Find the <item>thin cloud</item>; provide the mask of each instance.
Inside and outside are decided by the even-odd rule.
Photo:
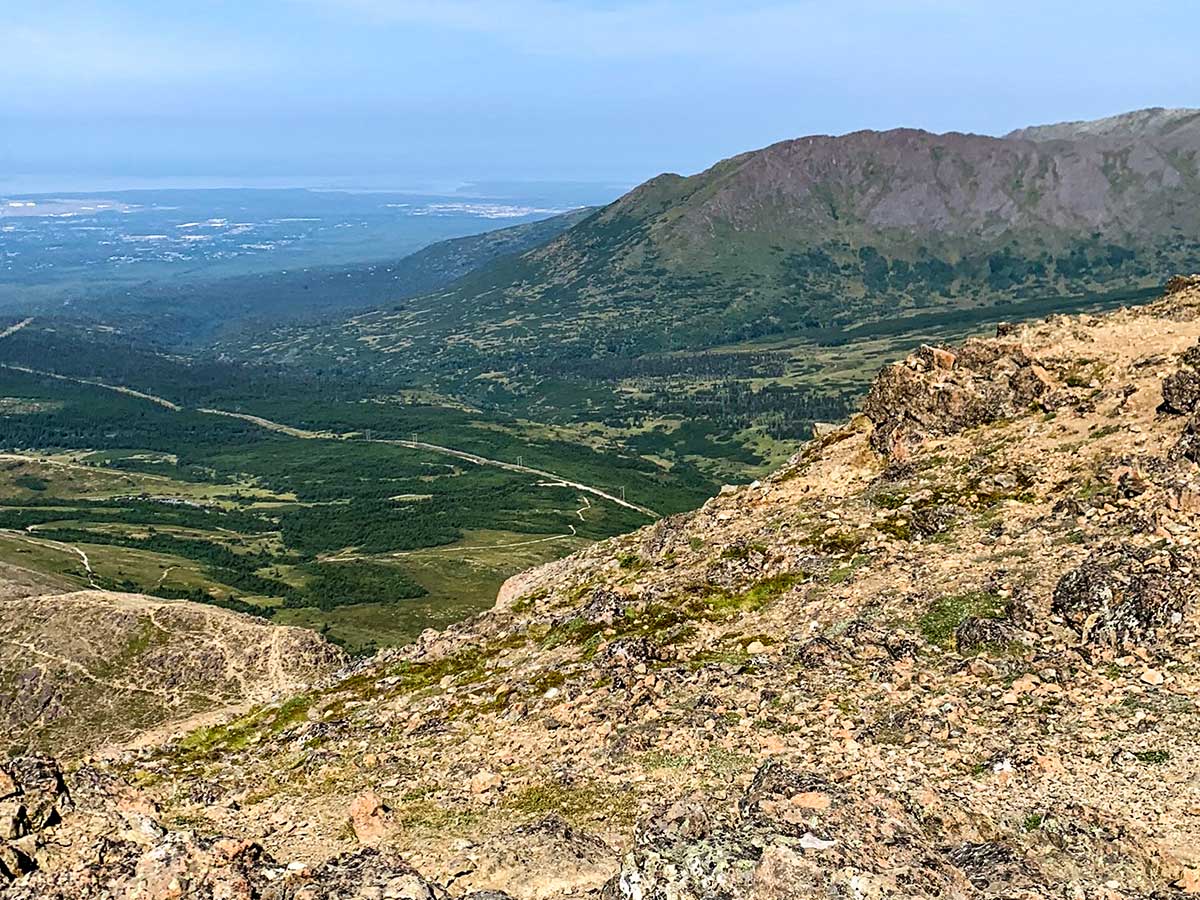
[[[588,5],[557,0],[440,0],[434,4],[417,0],[300,0],[307,4],[380,25],[459,31],[491,37],[522,52],[560,56],[583,54],[593,58],[614,58],[718,54],[724,58],[761,58],[764,51],[811,52],[849,45],[853,36],[845,26],[845,16],[830,11],[829,4],[813,2],[713,2],[709,0],[659,0]],[[945,3],[931,1],[925,5],[944,7]]]
[[[65,19],[50,21],[41,16],[38,21],[0,23],[0,71],[32,73],[36,84],[71,83],[96,86],[114,83],[154,81],[162,83],[199,80],[233,74],[242,75],[269,69],[273,56],[261,46],[250,47],[222,36],[175,33],[148,23],[128,23],[121,28],[111,24]]]

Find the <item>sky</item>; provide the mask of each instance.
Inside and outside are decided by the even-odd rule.
[[[997,134],[1025,124],[1096,117],[1148,106],[1200,106],[1200,68],[1195,65],[1196,0],[1058,2],[946,0],[738,0],[117,0],[0,0],[0,175],[32,174],[55,178],[206,176],[232,183],[253,178],[344,176],[427,185],[479,180],[580,180],[632,184],[664,171],[692,173],[736,153],[800,135],[903,126]]]

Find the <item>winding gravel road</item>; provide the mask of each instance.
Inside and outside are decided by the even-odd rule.
[[[493,467],[546,479],[557,485],[576,489],[653,518],[658,518],[658,514],[650,508],[633,503],[597,487],[571,480],[546,470],[486,457],[467,451],[426,442],[395,439],[365,438],[327,431],[320,432],[301,429],[254,415],[211,408],[197,408],[198,413],[241,419],[265,429],[304,439],[328,439],[386,444],[448,456],[477,465]],[[172,411],[183,411],[183,407],[163,397],[121,386],[95,380],[63,375],[50,371],[9,364],[0,363],[0,368],[87,385],[112,391],[154,403]],[[0,336],[1,338],[31,321],[26,320]]]

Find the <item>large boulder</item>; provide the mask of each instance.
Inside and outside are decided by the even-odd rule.
[[[925,347],[904,360],[881,369],[864,400],[862,410],[874,426],[870,443],[879,453],[903,457],[905,450],[931,435],[950,435],[1009,416],[1028,408],[1054,385],[1052,377],[1016,343],[996,340],[970,340],[956,353],[941,348]]]
[[[1053,591],[1052,610],[1087,643],[1105,645],[1152,642],[1167,636],[1179,626],[1196,593],[1191,560],[1178,552],[1118,544],[1104,547],[1092,553],[1077,567],[1061,577]]]
[[[1186,367],[1164,378],[1161,389],[1163,398],[1160,408],[1163,412],[1179,415],[1189,415],[1195,412],[1200,404],[1200,372]]]
[[[73,805],[60,769],[54,760],[42,757],[22,757],[13,759],[0,766],[0,885],[33,871],[38,866],[33,855],[38,833],[59,823]]]

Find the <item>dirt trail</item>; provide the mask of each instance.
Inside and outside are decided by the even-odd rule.
[[[451,553],[462,555],[499,549],[509,549],[560,541],[576,537],[578,533],[574,525],[568,525],[569,532],[546,537],[514,542],[470,546],[456,545],[445,547],[432,547],[372,555],[345,555],[339,554],[326,557],[319,557],[319,562],[336,563],[363,560],[378,559],[382,557],[395,558],[443,553]]]
[[[7,328],[0,332],[0,339],[5,338],[19,331],[27,326],[33,321],[33,317],[27,317],[27,318]]]
[[[118,758],[125,753],[142,749],[159,747],[173,740],[203,728],[208,728],[235,720],[249,713],[256,705],[253,701],[217,707],[182,719],[173,720],[162,725],[138,732],[134,737],[99,748],[95,754],[102,758]]]
[[[280,423],[254,415],[211,408],[198,408],[196,412],[238,419],[254,424],[265,429],[304,439],[344,439],[343,435],[332,432],[319,432],[297,428]]]
[[[0,368],[8,369],[38,376],[100,388],[151,402],[173,411],[181,411],[182,407],[164,398],[118,385],[114,385],[90,379],[68,376],[44,370],[40,370],[13,364],[0,363]]]
[[[14,640],[10,638],[0,638],[0,642],[20,648],[25,651],[74,671],[80,676],[106,689],[146,694],[168,701],[173,701],[180,695],[200,698],[211,703],[224,703],[226,698],[218,697],[192,689],[182,689],[174,691],[153,688],[142,685],[105,679],[97,676],[79,661],[54,653],[46,651],[29,642]]]
[[[95,579],[95,575],[86,552],[75,545],[49,539],[32,537],[34,526],[30,526],[26,531],[21,531],[9,529],[0,529],[0,533],[4,533],[33,544],[66,553],[72,553],[78,556],[82,562],[90,585],[98,588]]]
[[[569,487],[600,497],[622,507],[639,512],[652,518],[658,518],[658,513],[648,508],[625,500],[601,489],[578,482],[572,481],[554,473],[531,467],[492,459],[468,452],[420,441],[407,441],[395,439],[376,439],[372,442],[395,445],[447,455],[478,465],[492,466],[510,471],[519,472],[551,480],[557,485]]]
[[[343,440],[352,440],[391,445],[445,455],[481,466],[489,466],[549,479],[548,483],[557,486],[571,487],[602,498],[620,506],[657,518],[658,514],[649,508],[632,503],[596,487],[569,480],[560,475],[536,468],[486,457],[466,451],[422,441],[414,441],[398,439],[376,439],[355,437],[328,431],[319,432],[296,428],[258,416],[209,408],[199,408],[199,412],[244,420],[264,428],[299,438],[310,439],[321,438]]]

